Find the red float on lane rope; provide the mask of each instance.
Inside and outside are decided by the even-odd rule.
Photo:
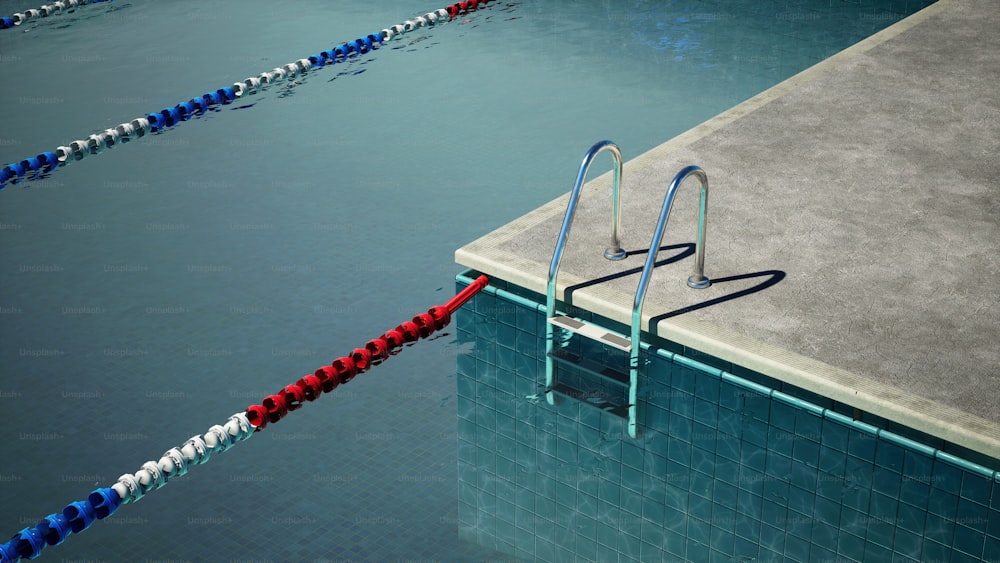
[[[339,385],[348,382],[356,376],[381,363],[401,350],[403,345],[425,338],[448,325],[453,314],[488,284],[487,276],[481,276],[442,306],[435,306],[392,329],[375,339],[369,340],[363,348],[356,348],[347,356],[335,359],[330,365],[319,368],[312,374],[304,376],[293,384],[282,388],[278,393],[265,397],[260,404],[251,405],[246,410],[247,420],[258,430],[263,429],[269,423],[276,423],[288,413],[301,407],[304,401],[313,401],[323,393],[329,393]],[[474,1],[465,4],[475,6]]]

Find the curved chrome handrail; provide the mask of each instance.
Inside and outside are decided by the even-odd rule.
[[[563,222],[550,265],[547,286],[547,312],[549,316],[555,315],[555,287],[559,266],[575,213],[576,208],[588,170],[593,161],[599,153],[606,150],[610,152],[615,162],[612,187],[612,225],[611,246],[606,249],[604,253],[605,257],[612,260],[621,260],[626,256],[626,252],[621,248],[619,227],[620,221],[620,185],[623,166],[623,161],[620,149],[615,143],[606,140],[597,143],[590,148],[583,158],[575,184],[570,196]]]
[[[692,165],[684,168],[673,179],[667,191],[636,292],[633,306],[631,328],[629,407],[629,434],[633,437],[637,437],[638,404],[637,387],[639,364],[641,321],[641,314],[646,292],[655,264],[674,198],[679,187],[688,176],[693,175],[700,180],[700,199],[694,275],[690,276],[687,281],[688,285],[693,288],[705,288],[711,285],[710,279],[704,275],[705,236],[708,192],[708,181],[706,173],[697,166]]]
[[[560,263],[576,208],[589,167],[598,154],[606,150],[612,154],[615,164],[612,187],[612,233],[611,246],[605,250],[604,257],[613,260],[622,260],[627,254],[621,247],[619,229],[620,215],[620,187],[623,165],[623,161],[620,149],[615,143],[605,140],[597,143],[588,150],[582,161],[575,185],[569,199],[566,212],[550,265],[546,291],[546,316],[551,317],[556,316],[555,295],[556,279]],[[555,379],[553,363],[549,357],[554,352],[554,328],[551,323],[546,323],[546,389],[552,389]],[[557,403],[551,392],[546,394],[549,404]]]
[[[708,181],[706,173],[698,166],[690,165],[678,172],[668,188],[638,285],[633,305],[631,334],[632,340],[632,353],[633,365],[637,362],[642,309],[647,288],[652,274],[675,195],[680,185],[688,176],[693,175],[700,180],[700,199],[694,274],[688,278],[687,283],[690,287],[699,289],[709,287],[712,281],[704,274],[704,263],[707,205],[708,195]]]

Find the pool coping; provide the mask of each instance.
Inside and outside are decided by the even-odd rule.
[[[1000,460],[1000,425],[975,415],[805,356],[685,315],[657,322],[650,333],[858,408]],[[813,66],[736,106],[629,161],[626,166],[632,174],[748,115],[790,92],[827,73],[835,67],[917,26],[959,4],[958,0],[940,0],[926,8]],[[455,258],[459,264],[500,278],[544,295],[548,265],[528,260],[499,247],[530,228],[562,216],[565,212],[568,193],[540,207],[456,251]],[[598,284],[572,293],[573,305],[628,325],[632,310],[617,303],[615,293]],[[563,271],[560,275],[560,297],[565,298],[562,288],[584,284],[588,279]],[[610,172],[587,183],[584,191],[593,192],[609,181]],[[650,315],[643,313],[644,328],[649,328]]]

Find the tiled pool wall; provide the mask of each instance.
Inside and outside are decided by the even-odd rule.
[[[490,286],[458,312],[457,331],[467,351],[458,357],[459,536],[523,559],[618,561],[1000,561],[1000,462],[951,445],[757,374],[669,343],[645,351],[646,369],[640,385],[639,440],[627,436],[623,419],[569,399],[550,406],[544,398],[545,311],[542,296],[493,278]],[[460,274],[456,285],[464,288],[472,279]]]

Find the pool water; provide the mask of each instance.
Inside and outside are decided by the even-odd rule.
[[[613,139],[630,159],[930,3],[904,1],[858,2],[574,2],[499,2],[444,26],[409,33],[371,54],[333,67],[56,171],[47,178],[8,186],[0,195],[0,420],[0,528],[13,534],[244,408],[453,294],[454,249],[570,190],[582,153],[597,139]],[[458,537],[456,397],[456,361],[470,348],[448,334],[405,350],[403,354],[92,528],[51,551],[67,558],[105,560],[298,560],[489,559],[505,555]],[[312,0],[288,6],[256,0],[233,5],[181,1],[98,4],[0,33],[0,163],[14,162],[443,6]],[[3,15],[35,6],[0,0]]]

